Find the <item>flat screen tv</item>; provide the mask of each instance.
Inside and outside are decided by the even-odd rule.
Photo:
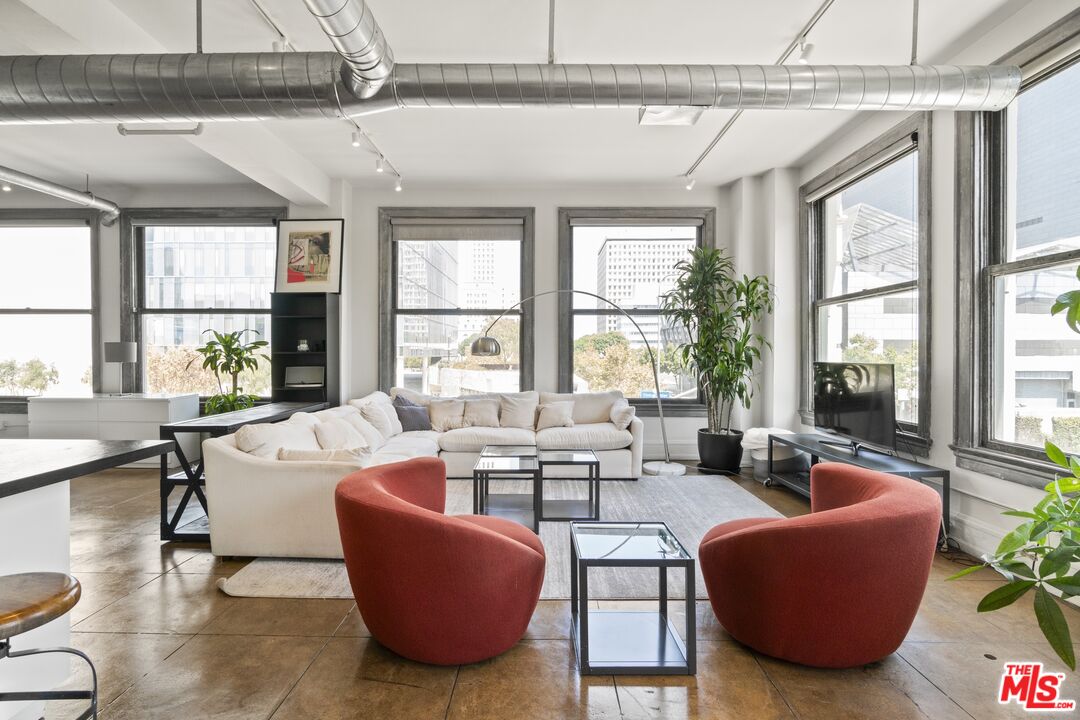
[[[895,406],[894,369],[893,364],[814,362],[814,423],[819,430],[845,437],[857,454],[860,444],[891,450],[895,450]]]

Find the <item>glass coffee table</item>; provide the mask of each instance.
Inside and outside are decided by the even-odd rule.
[[[541,515],[539,503],[540,495],[541,473],[535,446],[523,445],[489,445],[484,447],[473,468],[473,513],[499,517],[523,524],[538,534]],[[490,488],[491,480],[531,480],[531,493],[491,493]]]
[[[541,477],[539,485],[539,503],[542,521],[600,520],[600,463],[594,452],[588,449],[566,449],[564,450],[541,450],[537,453]],[[581,478],[559,478],[559,480],[575,481],[584,480],[588,482],[588,499],[544,499],[545,468],[553,466],[570,466],[585,467],[588,476]]]
[[[693,675],[696,671],[695,608],[695,561],[664,522],[571,522],[571,591],[572,633],[581,674]],[[655,567],[659,570],[658,611],[603,610],[589,609],[588,570],[595,567]],[[673,567],[684,568],[686,581],[685,636],[681,637],[668,617],[668,594],[667,569]]]

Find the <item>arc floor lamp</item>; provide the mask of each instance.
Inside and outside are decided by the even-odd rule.
[[[482,335],[471,343],[470,352],[472,356],[485,357],[502,355],[501,344],[490,333],[495,324],[508,313],[527,302],[543,296],[555,294],[580,294],[594,298],[605,303],[618,311],[632,323],[644,342],[649,356],[654,380],[659,421],[662,435],[664,451],[664,460],[643,463],[643,469],[647,474],[672,476],[683,475],[686,470],[685,466],[671,461],[662,402],[660,392],[657,362],[648,339],[634,318],[624,309],[608,299],[593,293],[581,290],[561,289],[540,292],[523,299],[507,308],[491,322]]]

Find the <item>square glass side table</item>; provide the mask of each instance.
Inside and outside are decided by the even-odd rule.
[[[539,493],[539,500],[541,515],[540,519],[546,521],[600,520],[600,463],[593,450],[587,449],[565,449],[563,450],[539,450],[538,455],[541,477]],[[588,499],[544,499],[544,478],[545,468],[551,466],[575,466],[587,468],[587,476],[582,478],[558,478],[566,481],[585,480],[588,485]]]
[[[581,674],[692,675],[696,673],[695,584],[695,561],[664,522],[571,522],[571,591],[572,633]],[[659,611],[589,610],[588,570],[593,567],[654,567],[658,569]],[[686,598],[685,638],[681,637],[668,618],[667,569],[679,566],[685,570]]]
[[[526,448],[530,446],[486,446],[474,465],[473,474],[473,513],[500,517],[522,524],[538,533],[540,517],[539,500],[540,470],[534,447],[531,455],[505,454],[507,447]],[[490,483],[491,479],[528,480],[533,484],[530,493],[490,493]],[[499,448],[494,450],[489,454],[490,448]]]

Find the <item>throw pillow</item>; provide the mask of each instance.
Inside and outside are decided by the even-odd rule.
[[[559,427],[574,427],[573,412],[574,405],[573,401],[558,401],[539,405],[539,413],[536,426],[537,431],[548,428]]]
[[[391,396],[393,399],[402,398],[415,405],[427,407],[434,398],[433,396],[429,395],[405,388],[393,387],[391,390]]]
[[[528,429],[533,429],[535,425],[537,407],[539,400],[539,394],[533,390],[526,392],[501,394],[500,399],[500,426],[505,427],[512,427]]]
[[[623,399],[615,403],[612,407],[610,415],[610,421],[620,430],[626,430],[629,426],[636,415],[636,408],[630,404],[627,400]]]
[[[384,443],[386,439],[371,423],[364,419],[360,412],[345,415],[342,419],[359,431],[366,441],[368,446],[372,450],[376,450]]]
[[[393,405],[402,426],[403,432],[420,431],[430,431],[432,427],[427,408],[412,402],[401,395],[394,397]]]
[[[360,408],[363,418],[367,420],[386,438],[390,438],[402,432],[402,426],[391,403],[377,402],[368,402]]]
[[[609,422],[612,406],[624,396],[619,390],[590,393],[540,393],[540,404],[560,401],[573,400],[575,405],[573,416],[575,423],[585,424]]]
[[[428,407],[432,429],[438,432],[445,432],[449,430],[465,427],[464,418],[465,404],[463,400],[452,399],[454,400],[433,400]]]
[[[370,455],[366,450],[327,449],[317,450],[300,450],[281,448],[278,452],[277,459],[283,461],[319,461],[344,462],[362,466],[366,463]]]
[[[346,449],[346,450],[365,449],[369,447],[368,443],[361,433],[352,425],[342,419],[330,419],[315,426],[315,433],[321,448],[325,450]]]
[[[465,427],[499,427],[499,401],[493,399],[471,400],[465,400],[465,406],[463,416]]]

